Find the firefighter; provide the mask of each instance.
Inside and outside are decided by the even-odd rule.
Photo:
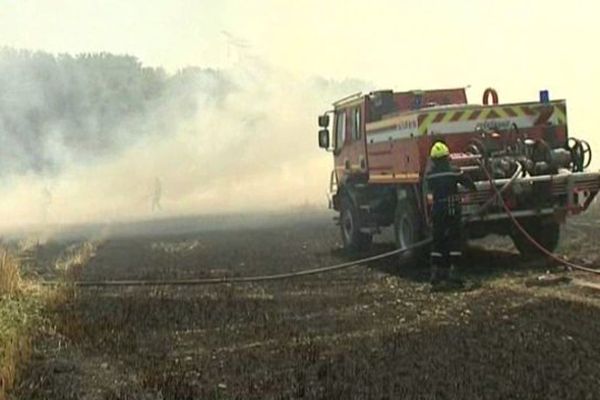
[[[430,149],[431,167],[426,175],[427,191],[433,195],[432,217],[433,227],[433,242],[430,255],[431,269],[431,282],[433,291],[444,288],[462,288],[464,283],[457,275],[456,268],[462,255],[462,235],[461,204],[458,189],[459,184],[471,190],[476,190],[474,183],[457,168],[450,165],[449,158],[449,147],[442,141],[436,141]]]

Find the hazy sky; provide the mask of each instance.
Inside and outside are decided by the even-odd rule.
[[[238,50],[299,74],[317,74],[329,77],[356,77],[399,88],[422,88],[471,84],[475,90],[490,84],[511,100],[536,95],[538,88],[549,87],[555,93],[578,102],[585,89],[591,91],[598,86],[597,74],[600,66],[596,42],[600,37],[600,25],[597,20],[600,8],[595,1],[513,0],[499,1],[467,0],[440,1],[362,0],[323,1],[319,0],[276,1],[220,0],[0,0],[0,39],[3,45],[57,52],[109,51],[137,55],[145,64],[163,66],[170,70],[189,65],[224,66],[233,59],[222,31],[226,31],[243,40],[248,47]]]

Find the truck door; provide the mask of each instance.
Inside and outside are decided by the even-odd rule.
[[[337,177],[339,181],[343,181],[351,177],[355,177],[367,173],[367,168],[364,122],[364,112],[363,101],[361,103],[336,111],[335,118],[335,165]]]

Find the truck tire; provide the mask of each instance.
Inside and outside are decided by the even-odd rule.
[[[554,252],[558,245],[560,236],[560,224],[554,221],[546,222],[539,220],[520,222],[522,226],[529,234],[532,238],[547,250],[551,252]],[[544,257],[544,253],[533,244],[515,227],[515,231],[511,235],[511,237],[515,246],[521,255],[529,259],[536,258],[540,258]]]
[[[396,248],[403,248],[408,247],[422,240],[422,226],[417,207],[414,201],[410,197],[405,199],[399,200],[396,206],[394,222],[394,229]],[[422,262],[427,253],[427,248],[418,248],[400,254],[400,260],[401,264],[412,264]]]
[[[372,235],[360,231],[360,226],[359,211],[352,201],[347,197],[343,197],[340,206],[340,224],[341,232],[344,248],[350,251],[359,251],[368,250],[372,243]]]

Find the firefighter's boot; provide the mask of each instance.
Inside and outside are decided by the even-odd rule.
[[[458,270],[458,266],[460,261],[462,257],[462,251],[458,250],[451,250],[449,253],[449,260],[450,264],[449,269],[449,281],[453,284],[457,286],[464,286],[464,282],[465,283]]]
[[[461,289],[465,287],[465,282],[458,271],[456,265],[452,263],[449,269],[448,282],[450,287],[457,289]]]
[[[442,256],[432,253],[431,262],[431,276],[430,280],[431,286],[431,291],[434,292],[445,291],[449,289],[449,270],[444,264]]]
[[[442,264],[443,264],[443,259],[441,253],[436,252],[432,252],[430,256],[430,270],[431,274],[430,277],[430,281],[431,285],[436,285],[443,281],[447,279],[447,275],[445,269]]]

